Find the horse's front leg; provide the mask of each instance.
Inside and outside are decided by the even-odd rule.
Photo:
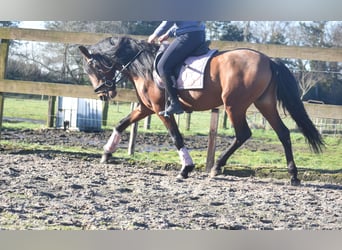
[[[109,139],[103,148],[104,152],[101,158],[100,163],[107,163],[108,161],[116,150],[119,144],[121,139],[121,135],[124,130],[133,123],[138,121],[153,113],[152,111],[143,106],[140,105],[135,109],[128,115],[120,121],[118,125],[114,128],[112,133]]]
[[[189,153],[186,147],[185,147],[183,138],[179,131],[178,125],[177,124],[173,115],[169,116],[171,117],[159,116],[162,121],[168,130],[169,133],[178,151],[178,152],[182,166],[181,170],[178,175],[177,178],[182,179],[188,178],[188,174],[193,170],[195,166]]]

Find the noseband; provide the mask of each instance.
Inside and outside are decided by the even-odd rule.
[[[105,75],[105,74],[111,72],[109,71],[113,70],[114,65],[113,64],[109,67],[105,66],[107,70],[106,71],[100,70],[105,73],[101,78],[102,82],[99,86],[94,89],[94,93],[99,94],[104,93],[108,98],[108,92],[116,89],[116,84],[118,81],[117,79],[122,76],[122,73],[132,64],[135,59],[139,57],[139,56],[143,51],[144,50],[139,50],[137,54],[126,64],[121,66],[121,69],[118,71],[116,73],[112,79],[110,80],[107,79]],[[88,61],[88,64],[92,63],[97,60],[93,58]]]

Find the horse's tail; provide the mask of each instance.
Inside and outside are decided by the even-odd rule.
[[[321,153],[324,146],[324,142],[320,134],[309,117],[300,98],[299,87],[297,82],[294,76],[286,66],[279,60],[271,60],[271,63],[270,63],[273,76],[276,80],[277,90],[277,98],[280,103],[290,114],[296,123],[299,129],[305,137],[310,145],[312,150],[316,153]]]

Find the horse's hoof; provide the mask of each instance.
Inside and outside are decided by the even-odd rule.
[[[301,181],[299,179],[295,178],[291,178],[291,185],[294,186],[300,186],[301,185]]]
[[[180,181],[184,179],[187,179],[188,177],[188,175],[184,175],[183,173],[179,173],[176,177],[176,179]]]
[[[177,179],[186,179],[190,176],[187,175],[194,170],[193,169],[195,168],[195,166],[193,163],[192,165],[188,165],[182,168],[181,172],[178,174]]]
[[[192,172],[195,167],[195,166],[193,163],[192,165],[188,165],[184,167],[183,171],[186,171],[188,173]]]
[[[221,168],[212,168],[209,175],[211,179],[212,178],[213,178],[218,175],[222,174],[222,172]]]
[[[108,161],[112,156],[112,154],[110,153],[104,153],[101,158],[100,162],[101,164],[105,164],[109,162]]]
[[[188,172],[183,170],[177,175],[176,179],[177,178],[179,180],[183,179],[187,179],[189,176],[188,177]]]

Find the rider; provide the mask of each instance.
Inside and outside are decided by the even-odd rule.
[[[205,25],[199,21],[163,21],[148,38],[148,43],[153,43],[158,38],[159,42],[165,41],[170,37],[174,36],[175,38],[167,48],[160,59],[157,68],[160,76],[166,86],[166,90],[170,98],[170,104],[166,110],[159,113],[161,115],[167,116],[173,114],[180,114],[184,112],[178,99],[174,74],[174,70],[176,66],[184,61],[195,50],[203,43],[205,42]]]

